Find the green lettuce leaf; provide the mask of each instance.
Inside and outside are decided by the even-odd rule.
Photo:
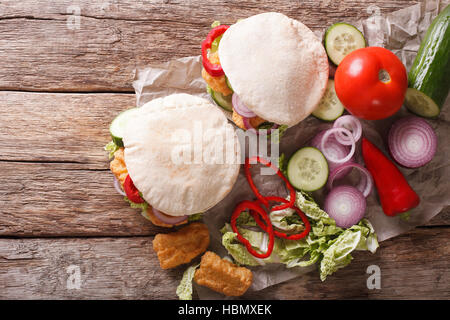
[[[301,192],[297,192],[296,197],[296,206],[305,213],[308,218],[315,220],[320,220],[324,223],[330,225],[335,225],[335,221],[331,218],[328,215],[325,211],[321,209],[311,196],[305,193]]]
[[[198,221],[202,219],[204,213],[198,213],[188,216],[188,221],[191,222]]]
[[[282,153],[279,158],[278,161],[278,167],[285,177],[286,175],[287,177],[287,167],[286,158],[284,153]]]
[[[214,28],[221,25],[220,21],[215,21],[211,24],[211,28]]]
[[[236,222],[237,225],[244,226],[257,226],[257,224],[255,220],[253,218],[248,211],[243,211],[237,219]]]
[[[330,247],[323,252],[323,257],[320,264],[320,277],[323,282],[329,274],[330,275],[339,269],[345,267],[351,262],[352,258],[350,253],[357,248],[361,239],[361,231],[354,231],[349,229],[344,231]]]
[[[128,204],[129,202],[130,207],[136,209],[140,209],[144,211],[146,211],[148,207],[147,201],[146,203],[145,201],[142,203],[135,203],[130,200],[129,199],[129,198],[125,196],[124,199]]]
[[[112,159],[114,156],[114,154],[120,147],[116,145],[113,141],[112,141],[105,145],[104,150],[109,152],[109,159]]]
[[[288,208],[283,210],[274,211],[270,213],[270,219],[274,227],[284,232],[291,234],[299,233],[304,230],[304,226],[300,217],[296,214],[295,210],[291,209],[292,208]]]
[[[192,283],[195,273],[196,269],[200,266],[200,264],[196,264],[191,266],[187,268],[183,274],[183,276],[176,290],[176,294],[177,294],[180,300],[192,300],[192,296],[193,290]]]
[[[237,241],[237,234],[232,232],[225,232],[222,237],[222,245],[226,248],[228,252],[238,264],[242,265],[253,266],[258,266],[259,264],[251,254],[247,250],[244,246]]]

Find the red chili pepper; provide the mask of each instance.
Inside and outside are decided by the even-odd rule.
[[[311,229],[310,224],[305,214],[297,207],[294,206],[291,208],[295,210],[302,220],[305,226],[305,230],[298,234],[288,235],[285,233],[280,232],[276,230],[273,231],[275,236],[286,239],[293,240],[298,240],[303,238],[307,236]],[[265,231],[267,226],[261,220],[254,212],[250,210],[250,213],[259,226]],[[289,201],[285,199],[280,197],[273,196],[264,198],[269,201],[288,203]],[[262,201],[257,200],[253,202],[260,205]],[[276,211],[273,208],[270,212]],[[269,219],[270,221],[270,216]]]
[[[389,216],[394,216],[400,214],[418,206],[420,202],[420,198],[410,186],[403,175],[393,162],[388,159],[379,149],[368,140],[364,138],[362,140],[362,154],[367,168],[372,175],[376,186],[382,207],[385,214]]]
[[[294,207],[296,196],[296,191],[287,179],[280,170],[280,169],[275,166],[270,162],[258,156],[250,158],[246,157],[244,169],[245,169],[245,174],[249,184],[252,190],[256,196],[268,209],[269,205],[268,200],[263,196],[260,193],[256,187],[252,179],[250,171],[251,166],[250,162],[256,161],[269,167],[273,169],[276,173],[285,183],[290,192],[290,200],[287,204],[277,206],[272,209],[274,211],[278,210],[282,210],[290,207]]]
[[[144,201],[140,195],[138,190],[135,186],[131,178],[130,179],[130,175],[127,175],[127,176],[124,183],[124,190],[126,194],[126,195],[131,202],[141,204],[139,203],[144,203]]]
[[[250,201],[243,201],[238,204],[233,212],[231,219],[231,225],[233,232],[237,234],[238,240],[245,245],[249,253],[258,258],[264,259],[270,256],[273,250],[274,244],[274,237],[273,228],[269,218],[266,212],[258,205]],[[267,251],[264,253],[260,253],[253,249],[251,243],[240,234],[238,229],[236,225],[236,220],[244,210],[249,209],[257,213],[266,222],[266,226],[262,229],[267,232],[269,236],[269,241]]]
[[[220,64],[215,64],[211,63],[208,57],[208,52],[211,48],[213,41],[224,33],[229,27],[228,25],[219,25],[211,30],[204,41],[202,43],[202,64],[205,69],[211,76],[216,77],[224,76],[224,72]]]

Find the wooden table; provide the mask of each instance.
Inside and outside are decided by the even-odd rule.
[[[0,1],[0,169],[0,299],[106,299],[176,299],[175,289],[185,267],[167,271],[161,270],[151,245],[152,237],[163,230],[152,226],[116,194],[103,147],[109,140],[108,124],[118,112],[136,104],[132,84],[135,67],[163,62],[179,57],[199,54],[199,46],[213,19],[232,24],[236,19],[265,11],[279,11],[302,21],[314,30],[336,21],[368,17],[367,6],[375,4],[385,13],[417,3],[413,1],[392,0],[348,1],[316,0],[251,1],[203,0],[103,0],[19,1]],[[365,252],[355,254],[355,261],[322,284],[316,271],[293,281],[273,286],[248,297],[257,299],[416,298],[450,298],[449,258],[450,212],[447,208],[425,226],[383,243],[375,256]],[[381,269],[382,289],[368,290],[366,268],[377,264]],[[81,283],[72,282],[79,273]]]

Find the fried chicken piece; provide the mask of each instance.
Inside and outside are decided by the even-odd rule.
[[[202,77],[212,90],[222,93],[225,97],[233,93],[231,89],[228,86],[225,75],[224,75],[217,77],[211,76],[203,67],[202,72]],[[220,64],[219,55],[218,57],[218,52],[214,52],[209,55],[209,59],[211,63],[216,64]]]
[[[236,265],[225,259],[221,259],[217,254],[208,251],[202,256],[200,267],[195,273],[194,278],[197,284],[207,287],[217,292],[222,293],[227,296],[240,296],[244,294],[250,286],[252,282],[252,272],[248,269],[244,267],[239,267]]]
[[[232,120],[238,127],[244,130],[246,130],[246,128],[243,121],[243,117],[240,115],[233,109]],[[267,121],[257,116],[249,119],[250,124],[255,128],[257,129],[259,125]]]
[[[173,225],[167,224],[163,222],[154,214],[151,206],[149,205],[145,213],[145,217],[153,223],[154,225],[162,227],[170,228],[176,226],[182,225],[187,223],[187,220],[186,220],[175,225]]]
[[[128,174],[128,170],[127,169],[124,158],[124,148],[119,148],[114,154],[114,158],[110,163],[110,169],[120,183],[122,190],[126,178]]]
[[[166,234],[157,234],[153,241],[153,247],[159,259],[161,268],[166,269],[173,268],[182,264],[188,263],[197,256],[205,251],[209,245],[210,241],[209,231],[206,225],[202,223],[196,222],[184,227],[178,231]]]
[[[203,67],[202,72],[202,77],[212,90],[222,93],[225,97],[233,93],[227,84],[226,79],[224,75],[217,77],[211,76]]]

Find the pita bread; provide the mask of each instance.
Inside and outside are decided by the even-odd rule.
[[[185,94],[176,94],[154,100],[141,107],[135,118],[125,128],[123,139],[125,150],[125,162],[130,176],[138,190],[142,193],[143,198],[153,207],[166,214],[175,216],[190,215],[208,210],[224,198],[232,188],[237,178],[240,166],[240,149],[238,137],[222,112],[205,99]]]
[[[308,27],[298,21],[289,18],[281,13],[270,12],[252,16],[233,25],[224,33],[219,46],[219,56],[222,67],[234,91],[248,108],[260,117],[271,122],[292,126],[298,123],[308,116],[316,107],[325,91],[328,78],[328,61],[326,52],[320,41]]]

